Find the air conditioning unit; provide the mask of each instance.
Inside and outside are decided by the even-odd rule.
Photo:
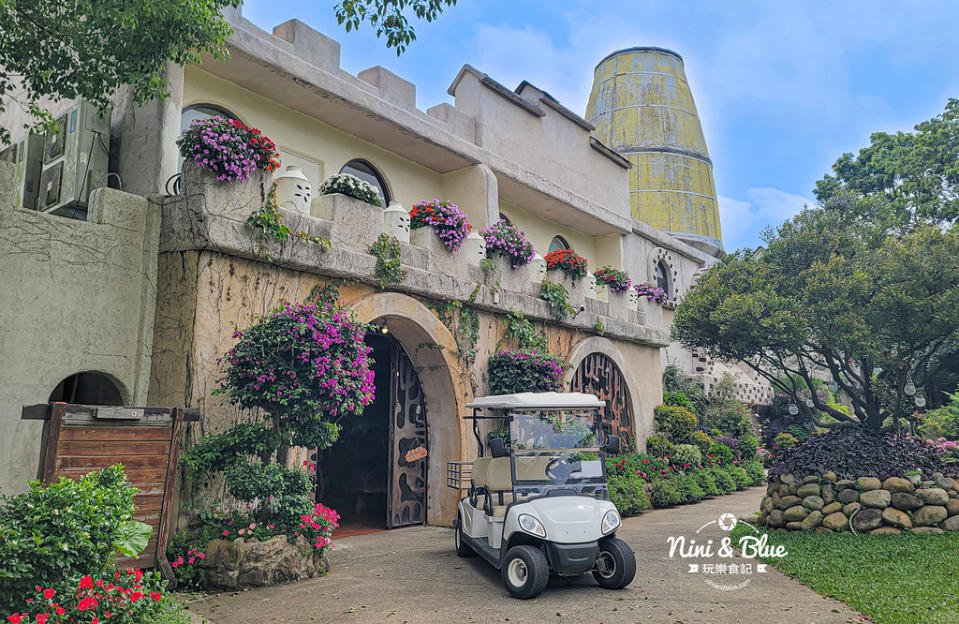
[[[100,110],[82,101],[56,120],[58,128],[47,133],[43,149],[43,160],[36,203],[36,210],[76,218],[85,218],[87,203],[91,190],[106,186],[109,156],[110,110],[104,110],[102,116]]]
[[[35,134],[29,134],[27,138],[11,145],[0,153],[0,161],[12,162],[16,164],[15,205],[32,210],[37,209],[36,202],[43,162],[44,140],[43,135]]]

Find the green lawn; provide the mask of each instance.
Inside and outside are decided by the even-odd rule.
[[[807,533],[784,533],[770,532],[769,544],[786,546],[788,554],[784,559],[766,560],[781,571],[823,594],[844,602],[860,613],[870,616],[879,624],[959,624],[959,533],[940,535],[906,534],[898,536],[856,536],[849,534],[818,535]],[[755,534],[747,527],[740,525],[731,533],[736,544],[740,535]]]

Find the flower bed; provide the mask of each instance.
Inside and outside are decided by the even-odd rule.
[[[584,257],[577,254],[571,249],[557,249],[548,253],[544,258],[547,270],[560,270],[572,279],[577,280],[586,276],[588,269],[588,265],[587,261]]]
[[[625,271],[618,270],[606,265],[596,270],[594,273],[598,286],[607,286],[612,293],[621,294],[627,294],[631,284],[631,279]]]
[[[317,195],[342,194],[375,206],[382,207],[382,202],[378,190],[371,184],[351,174],[342,173],[329,176],[320,186]]]
[[[636,284],[634,287],[640,297],[643,297],[649,301],[660,304],[666,303],[668,299],[666,292],[662,288],[646,283]]]
[[[514,270],[527,265],[531,262],[535,254],[533,247],[523,233],[501,218],[496,223],[480,232],[486,243],[487,257],[491,258],[495,255],[500,255],[507,259]]]
[[[466,215],[458,206],[450,202],[434,199],[427,202],[421,202],[413,205],[410,211],[410,228],[414,230],[423,227],[431,227],[447,249],[452,252],[457,251],[472,229]]]
[[[537,392],[560,391],[562,387],[563,364],[556,355],[534,351],[523,351],[503,350],[488,358],[488,381],[491,394],[506,394],[518,392]]]
[[[249,127],[239,121],[218,116],[194,120],[177,141],[181,155],[192,162],[198,167],[212,172],[220,181],[246,181],[254,170],[259,169],[270,172],[279,167],[277,151],[273,142],[261,134],[260,130]]]

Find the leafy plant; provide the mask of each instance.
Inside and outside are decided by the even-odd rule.
[[[694,473],[705,496],[715,496],[720,494],[720,491],[713,476],[709,470],[699,470]]]
[[[677,464],[681,467],[694,467],[702,464],[702,455],[698,447],[692,444],[676,444],[670,455],[671,462]]]
[[[938,471],[955,474],[955,470],[943,463],[941,451],[925,441],[890,433],[885,434],[862,429],[836,430],[815,436],[788,449],[780,449],[778,460],[770,469],[770,478],[788,473],[798,477],[822,474],[830,470],[842,479],[855,479],[862,476],[872,476],[883,479],[893,476],[901,476],[907,470],[917,469],[928,475]]]
[[[644,297],[649,301],[660,304],[666,303],[668,299],[666,291],[659,287],[646,283],[636,284],[634,287],[640,297]]]
[[[684,501],[684,495],[676,483],[670,480],[653,482],[650,486],[649,497],[653,507],[662,508],[671,507],[680,504]]]
[[[782,451],[796,445],[799,441],[795,436],[787,432],[783,432],[774,437],[774,448]]]
[[[753,484],[756,485],[763,483],[766,479],[764,468],[762,463],[758,461],[746,461],[743,465]]]
[[[494,224],[479,233],[485,239],[487,257],[491,258],[495,255],[501,255],[510,261],[512,269],[517,269],[530,263],[535,255],[533,246],[522,232],[501,218]]]
[[[276,186],[274,182],[268,195],[266,204],[248,217],[246,223],[260,232],[264,238],[271,238],[282,243],[288,240],[291,236],[312,244],[318,244],[323,251],[328,250],[331,246],[328,240],[320,236],[312,236],[300,231],[293,230],[283,222],[283,218],[276,201]],[[273,258],[267,254],[268,260]]]
[[[629,275],[624,271],[615,269],[608,265],[606,265],[593,272],[598,285],[603,286],[607,286],[611,292],[619,294],[626,294],[632,284]]]
[[[712,467],[707,470],[710,475],[713,479],[720,494],[727,494],[737,490],[737,483],[731,475],[720,467]]]
[[[723,435],[714,439],[714,443],[722,445],[728,448],[732,453],[730,460],[741,457],[739,449],[740,444],[740,440],[734,437],[727,435]]]
[[[685,443],[690,441],[697,425],[696,416],[690,411],[682,407],[662,405],[654,408],[654,420],[658,431],[674,444]]]
[[[699,449],[702,455],[706,455],[711,451],[713,440],[708,434],[703,431],[697,430],[691,435],[691,443],[696,445]]]
[[[702,383],[698,380],[682,373],[673,365],[669,365],[664,368],[662,376],[662,381],[664,392],[674,392],[683,394],[693,403],[694,407],[691,411],[698,415],[703,415],[710,400],[704,391]]]
[[[479,266],[485,273],[490,274],[496,272],[496,265],[494,261],[490,258],[483,257],[480,261]]]
[[[644,480],[636,474],[625,474],[620,476],[610,476],[608,482],[610,501],[614,503],[622,516],[634,515],[650,507],[650,501],[644,489]]]
[[[520,350],[547,351],[547,344],[545,335],[541,332],[522,314],[511,309],[507,314],[506,319],[507,324],[503,340],[495,347],[499,349],[503,341],[510,341]]]
[[[691,474],[685,474],[677,477],[677,487],[682,497],[682,503],[687,504],[695,503],[703,499],[706,495],[697,478]]]
[[[0,611],[17,611],[25,608],[24,601],[38,584],[47,587],[77,582],[83,574],[99,574],[106,571],[118,543],[130,552],[143,531],[133,519],[135,491],[126,480],[122,466],[117,465],[100,471],[90,473],[75,481],[65,478],[45,486],[39,481],[31,482],[29,492],[4,499],[0,512],[0,605]]]
[[[547,253],[544,259],[546,263],[547,270],[560,270],[574,280],[580,279],[586,276],[588,269],[587,259],[579,255],[571,249],[564,248],[551,251]]]
[[[710,451],[707,455],[707,457],[720,464],[730,464],[734,459],[734,452],[726,445],[718,442],[714,442],[710,449]]]
[[[745,462],[753,461],[757,456],[759,445],[758,441],[754,436],[746,435],[739,440],[739,452],[740,458]]]
[[[649,453],[657,457],[662,458],[670,454],[674,447],[674,446],[666,437],[658,435],[652,435],[647,438],[646,447]]]
[[[568,293],[562,284],[552,282],[545,278],[541,283],[540,298],[546,301],[551,311],[559,320],[563,320],[568,316],[575,316],[579,312],[567,302]]]
[[[523,392],[535,392],[558,391],[562,389],[563,363],[556,355],[531,351],[513,351],[503,350],[490,357],[488,363],[488,381],[491,394],[505,394]]]
[[[927,438],[933,439],[944,438],[948,440],[959,440],[959,388],[955,393],[949,394],[949,403],[937,409],[930,411],[923,415],[918,430],[920,434]]]
[[[351,174],[345,173],[339,173],[329,177],[319,186],[318,195],[341,194],[348,196],[378,207],[382,207],[382,199],[378,190],[371,184]]]
[[[369,249],[369,253],[376,258],[375,276],[381,289],[389,284],[403,282],[406,274],[401,265],[401,251],[399,240],[395,237],[382,232]]]
[[[450,202],[435,199],[414,204],[410,211],[410,229],[417,229],[423,227],[430,227],[449,251],[454,252],[458,250],[472,229],[466,215],[457,205]]]
[[[362,22],[369,22],[376,32],[376,37],[387,36],[387,48],[395,48],[398,57],[416,38],[414,28],[408,23],[407,14],[411,13],[418,18],[431,22],[437,18],[446,6],[454,6],[457,0],[396,0],[388,2],[381,0],[340,0],[334,7],[337,23],[345,26],[346,31],[357,30]]]
[[[215,175],[219,181],[240,182],[247,180],[254,170],[274,171],[279,166],[278,155],[275,144],[257,129],[247,126],[238,120],[225,118],[220,116],[195,119],[177,141],[181,155],[198,167],[209,171]]]
[[[724,467],[725,469],[731,477],[732,477],[736,484],[736,489],[740,490],[753,485],[753,482],[745,470],[739,466],[733,466]]]
[[[666,390],[663,395],[663,404],[669,406],[683,407],[691,412],[695,412],[695,407],[692,401],[684,394],[680,392],[673,392]]]
[[[605,326],[601,320],[597,319],[593,326],[595,331],[601,335],[605,335]]]

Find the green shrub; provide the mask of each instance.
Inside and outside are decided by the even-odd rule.
[[[721,493],[717,485],[713,476],[709,470],[704,470],[694,473],[706,497],[707,496],[716,496]]]
[[[706,495],[697,478],[691,474],[681,475],[677,480],[677,485],[683,499],[682,502],[686,504],[695,503],[703,499]]]
[[[714,443],[710,449],[710,453],[712,456],[712,460],[723,465],[731,464],[734,458],[732,450],[726,445],[719,443]]]
[[[698,447],[691,444],[677,444],[670,455],[671,463],[685,466],[696,467],[702,463],[702,456]]]
[[[114,547],[122,532],[133,523],[135,489],[126,480],[122,466],[117,465],[100,471],[87,474],[77,482],[62,477],[59,482],[44,486],[38,481],[32,482],[28,492],[4,500],[0,512],[0,613],[17,611],[25,607],[21,602],[30,596],[36,586],[57,587],[76,582],[84,575],[102,573],[110,562]]]
[[[735,409],[733,410],[725,411],[717,415],[714,420],[714,426],[726,434],[739,438],[749,433],[751,426],[751,422],[748,413]]]
[[[654,413],[654,418],[657,430],[662,435],[675,444],[689,442],[697,425],[696,415],[684,407],[662,405],[655,408]]]
[[[695,413],[695,407],[693,401],[687,397],[684,393],[665,391],[663,397],[663,405],[670,406],[683,407],[691,412]]]
[[[697,430],[698,431],[693,432],[691,439],[691,443],[696,445],[700,449],[701,456],[705,457],[710,452],[713,442],[712,438],[705,432]]]
[[[734,480],[736,485],[736,489],[739,490],[744,489],[753,485],[752,480],[744,469],[738,466],[733,465],[731,466],[725,466],[724,468]]]
[[[950,440],[959,440],[959,389],[954,393],[949,395],[949,403],[939,408],[930,411],[924,415],[918,429],[920,434],[926,438],[936,440],[941,437]]]
[[[774,443],[774,447],[781,452],[782,451],[796,445],[799,441],[792,433],[783,432],[776,435],[773,441]]]
[[[665,437],[657,435],[652,435],[647,438],[646,444],[648,453],[658,458],[662,458],[666,455],[671,455],[674,449],[674,445],[668,440]]]
[[[759,446],[758,439],[751,435],[741,437],[739,446],[740,458],[744,461],[751,461],[755,459],[757,455]]]
[[[743,466],[755,485],[762,484],[766,479],[764,468],[761,462],[754,460],[743,463]]]
[[[628,516],[636,514],[643,510],[648,509],[650,505],[649,499],[644,490],[644,481],[640,476],[633,474],[627,474],[620,476],[611,476],[608,481],[610,501],[614,503],[621,515]]]
[[[683,495],[673,480],[664,480],[651,483],[649,496],[653,507],[662,508],[674,506],[683,502]]]
[[[707,470],[713,478],[720,494],[727,494],[736,490],[736,483],[732,476],[720,467],[714,467]]]

